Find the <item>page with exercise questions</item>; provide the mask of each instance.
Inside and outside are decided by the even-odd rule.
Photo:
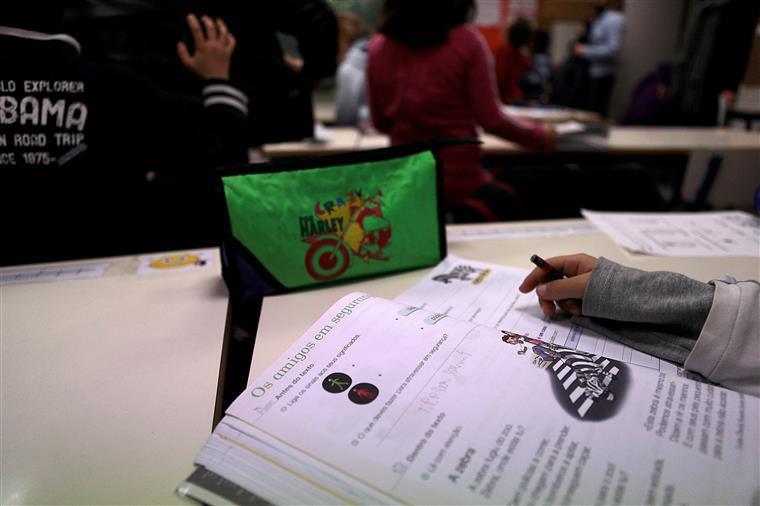
[[[596,504],[746,504],[758,495],[758,399],[563,346],[507,329],[496,329],[355,292],[341,299],[229,408],[227,419],[246,441],[235,444],[260,460],[258,470],[268,467],[293,476],[288,486],[295,487],[301,478],[344,499],[336,484],[342,476],[395,501],[416,504],[505,504],[569,503]],[[217,460],[222,468],[225,460],[242,453],[221,451]],[[317,470],[330,478],[307,478]]]
[[[682,369],[673,364],[629,347],[572,323],[569,316],[559,311],[554,319],[544,316],[538,304],[535,293],[523,294],[517,289],[530,271],[522,269],[475,261],[449,255],[417,284],[396,297],[395,301],[493,328],[512,330],[563,346],[654,369],[671,374],[684,374]]]

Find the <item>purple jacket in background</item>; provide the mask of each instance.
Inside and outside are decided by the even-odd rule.
[[[630,104],[621,122],[625,125],[655,125],[664,123],[664,114],[668,96],[658,93],[658,88],[670,86],[672,71],[672,64],[666,63],[660,65],[640,82],[634,91]]]

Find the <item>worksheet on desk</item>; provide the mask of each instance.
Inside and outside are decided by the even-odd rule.
[[[572,323],[567,316],[553,319],[543,315],[534,293],[524,295],[517,289],[530,271],[464,259],[450,254],[418,284],[396,297],[395,301],[500,330],[513,331],[526,336],[534,337],[566,347],[678,375],[681,370],[677,366],[636,350]]]
[[[449,316],[354,292],[336,303],[235,401],[195,462],[224,477],[233,475],[267,500],[284,503],[435,504],[746,504],[758,491],[758,399],[660,372],[584,354],[532,337],[503,332]]]
[[[582,210],[583,216],[619,245],[633,252],[664,256],[695,257],[726,257],[743,256],[756,257],[760,255],[760,218],[740,211],[685,213],[622,213]]]

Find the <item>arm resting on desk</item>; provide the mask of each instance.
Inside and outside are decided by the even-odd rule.
[[[545,131],[541,125],[525,123],[513,119],[501,111],[500,104],[500,99],[497,92],[493,63],[484,41],[478,34],[473,34],[471,52],[471,64],[467,81],[467,94],[473,115],[477,123],[487,132],[505,139],[533,148],[543,148],[547,141]]]
[[[574,318],[579,325],[593,329],[636,349],[685,366],[686,369],[700,374],[709,380],[736,390],[760,396],[760,346],[758,312],[760,305],[760,283],[749,281],[732,284],[716,281],[706,284],[671,272],[647,272],[622,266],[601,257],[592,274],[583,302],[583,317]]]

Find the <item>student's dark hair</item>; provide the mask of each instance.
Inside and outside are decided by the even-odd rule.
[[[64,14],[71,1],[67,0],[0,0],[0,24],[17,28],[45,32],[55,32],[62,29]]]
[[[530,41],[532,33],[532,29],[529,21],[524,18],[517,18],[509,27],[507,33],[507,39],[513,48],[519,48],[527,45]]]
[[[378,29],[379,32],[397,41],[410,46],[433,46],[438,45],[446,41],[450,29],[461,24],[468,22],[475,9],[474,0],[386,0]]]
[[[533,50],[534,53],[547,53],[549,45],[549,35],[547,31],[543,30],[536,30],[533,34],[532,38]]]

